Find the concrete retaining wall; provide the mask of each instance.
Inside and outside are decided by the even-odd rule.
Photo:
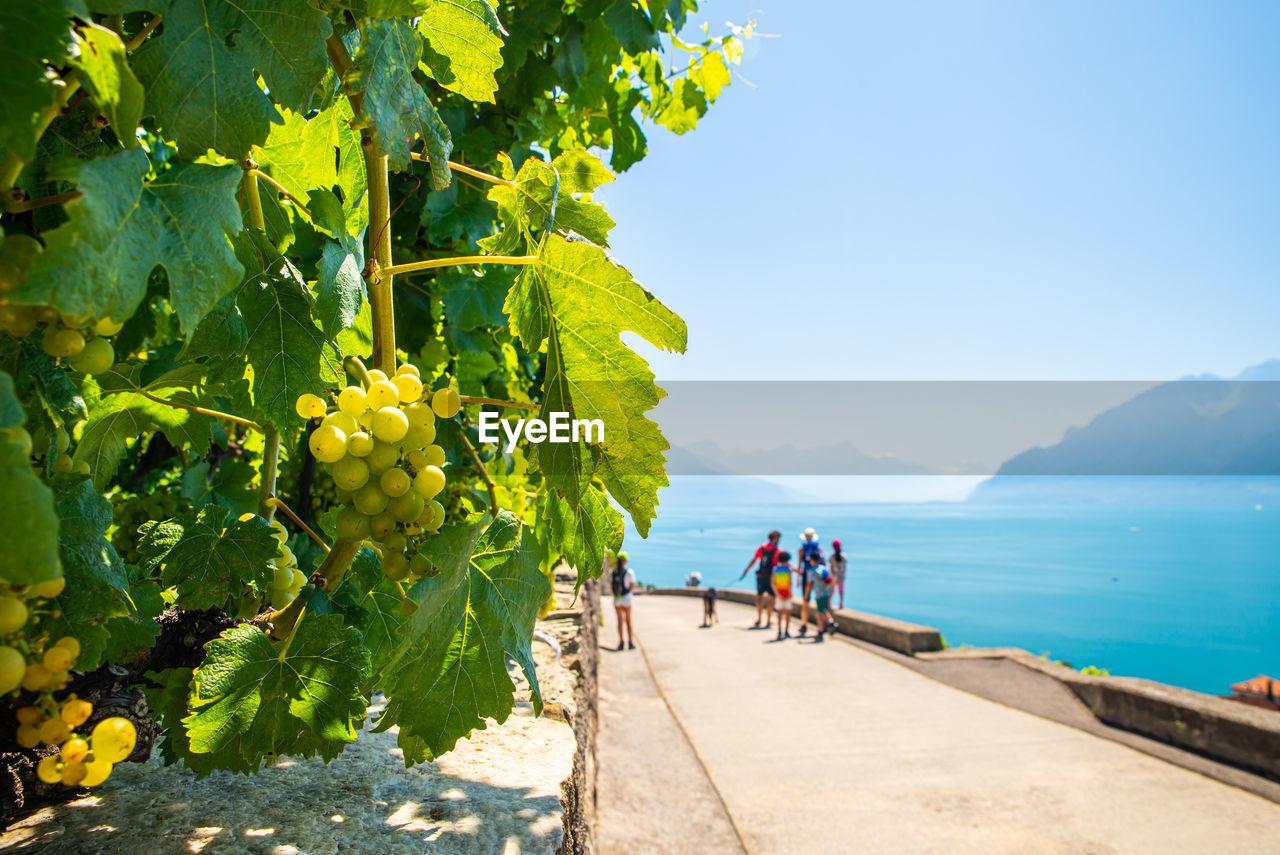
[[[1103,722],[1196,752],[1280,780],[1280,713],[1252,707],[1232,701],[1149,681],[1129,678],[1093,678],[1069,673],[1060,677]]]
[[[568,600],[572,605],[549,614],[540,624],[545,625],[571,621],[572,631],[557,633],[563,651],[563,662],[574,675],[572,701],[560,710],[574,732],[576,747],[571,776],[561,783],[564,837],[556,855],[591,855],[595,852],[594,835],[596,808],[596,738],[598,726],[598,633],[600,621],[600,600],[598,580],[587,580],[574,601],[573,592],[574,575],[562,569],[557,575],[557,598],[562,601]]]
[[[935,629],[873,614],[838,608],[833,612],[838,628],[842,633],[909,655],[923,652],[938,651],[943,649],[940,633]],[[717,598],[754,606],[755,595],[747,590],[717,589]],[[706,589],[700,588],[659,588],[646,593],[660,595],[702,597]],[[801,611],[799,604],[793,604],[793,615],[799,615]]]

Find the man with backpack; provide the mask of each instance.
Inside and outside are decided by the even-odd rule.
[[[825,563],[818,537],[813,528],[806,528],[802,535],[802,540],[799,552],[798,563],[801,585],[802,608],[800,633],[802,637],[806,635],[809,612],[809,601],[813,593],[818,571]]]
[[[759,566],[756,572],[757,590],[755,601],[757,612],[756,620],[752,628],[759,628],[763,611],[766,617],[766,630],[772,626],[772,611],[770,602],[773,598],[772,583],[774,566],[776,562],[781,532],[775,529],[769,533],[767,542],[758,547],[753,557],[739,578],[743,580],[758,560]]]
[[[635,649],[631,614],[632,610],[633,590],[636,583],[636,577],[633,570],[628,565],[628,555],[624,552],[619,552],[615,560],[615,566],[611,573],[611,588],[613,593],[619,640],[617,650]],[[626,630],[626,642],[624,647],[624,625]]]

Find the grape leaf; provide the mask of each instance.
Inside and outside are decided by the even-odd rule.
[[[5,69],[5,95],[0,101],[0,145],[25,161],[35,155],[39,117],[42,111],[54,102],[57,87],[56,78],[48,73],[46,64],[63,65],[69,39],[69,8],[63,3],[50,0],[46,2],[7,2],[0,5],[0,66]]]
[[[624,523],[621,514],[609,502],[603,491],[592,485],[587,485],[580,493],[576,504],[552,490],[540,492],[538,499],[538,520],[547,522],[554,542],[559,548],[566,562],[578,570],[576,588],[586,580],[602,573],[604,552],[615,552],[621,547],[624,531]]]
[[[380,562],[373,551],[366,548],[357,553],[347,574],[347,581],[334,596],[347,623],[360,631],[370,655],[371,675],[380,673],[399,644],[402,637],[401,628],[406,619],[400,613],[401,594],[396,585],[382,575]],[[366,692],[372,689],[370,685],[365,685]]]
[[[514,280],[514,272],[508,268],[485,269],[479,276],[470,270],[452,271],[437,278],[436,291],[440,293],[451,328],[468,331],[484,327],[497,327],[506,326],[507,318],[503,311],[505,300]]]
[[[173,668],[158,672],[148,672],[147,676],[156,684],[143,688],[150,709],[158,714],[160,722],[165,730],[165,738],[159,741],[159,750],[165,766],[181,763],[201,778],[218,769],[251,775],[259,765],[256,759],[253,765],[235,753],[219,755],[191,753],[190,738],[183,720],[189,713],[189,698],[194,670],[189,668]]]
[[[5,508],[10,520],[21,522],[21,536],[13,538],[4,550],[0,550],[0,580],[10,584],[23,585],[58,579],[62,574],[58,545],[59,522],[52,492],[33,472],[30,461],[17,441],[0,437],[0,502]]]
[[[316,188],[329,188],[338,183],[337,158],[338,135],[344,98],[309,120],[297,113],[285,109],[283,122],[273,126],[261,146],[254,146],[252,155],[259,167],[286,188],[295,198],[306,199],[309,192]],[[264,186],[260,191],[267,194],[276,192]]]
[[[551,162],[560,179],[560,189],[562,193],[589,193],[601,186],[614,180],[614,175],[597,157],[582,149],[571,149],[562,153]]]
[[[505,656],[510,656],[520,665],[530,683],[535,710],[541,712],[541,699],[530,646],[538,610],[550,594],[550,582],[540,571],[532,537],[515,516],[505,510],[485,529],[482,523],[445,527],[419,550],[441,570],[438,575],[419,581],[409,593],[419,608],[402,628],[404,639],[383,672],[381,686],[389,701],[374,730],[381,731],[399,725],[398,742],[408,766],[441,755],[476,728],[484,728],[486,717],[505,722],[513,706],[514,686],[506,669]]]
[[[14,392],[14,384],[11,376],[0,370],[0,429],[6,429],[19,426],[24,423],[26,416],[24,411]]]
[[[315,313],[325,337],[331,339],[341,331],[352,326],[365,300],[366,288],[362,275],[364,264],[363,249],[357,241],[347,247],[339,243],[329,242],[324,245],[320,266]]]
[[[197,406],[203,398],[204,371],[198,364],[175,369],[146,384],[142,383],[143,365],[117,364],[108,370],[84,379],[83,388],[88,411],[88,420],[72,459],[88,464],[96,487],[103,490],[115,473],[130,441],[154,430],[161,430],[175,447],[203,453],[212,439],[210,418],[181,408],[167,406],[161,401],[171,401]]]
[[[598,246],[548,235],[538,256],[536,287],[529,281],[511,291],[506,309],[527,351],[541,346],[540,331],[549,341],[542,418],[556,411],[570,412],[574,418],[602,420],[606,427],[605,442],[596,447],[596,469],[612,496],[629,512],[639,534],[647,535],[657,502],[657,490],[668,483],[661,460],[669,446],[655,423],[644,415],[666,394],[654,384],[654,377],[644,360],[621,341],[622,331],[634,332],[656,347],[683,352],[688,334],[682,320],[631,279],[630,272],[612,262]],[[577,489],[591,465],[584,465],[580,445],[545,443],[538,448],[540,466],[559,491],[578,507]]]
[[[45,234],[46,251],[36,257],[26,280],[16,288],[10,298],[19,303],[47,303],[68,314],[125,319],[132,315],[146,295],[148,276],[156,265],[164,266],[170,283],[170,298],[183,330],[190,333],[223,295],[236,288],[240,272],[227,236],[240,231],[240,215],[235,194],[241,175],[237,168],[181,163],[146,183],[142,182],[150,164],[141,147],[85,162],[74,161],[61,176],[77,185],[84,196],[65,204],[69,222]]]
[[[360,47],[348,76],[348,83],[352,90],[363,94],[363,109],[375,127],[379,144],[389,156],[389,165],[393,170],[404,171],[409,165],[411,148],[417,136],[422,136],[431,159],[430,168],[435,188],[440,189],[450,184],[451,176],[447,162],[452,146],[449,130],[414,77],[421,51],[421,41],[410,24],[402,20],[387,21],[366,21],[361,31]]]
[[[131,148],[137,145],[136,129],[141,119],[145,97],[142,87],[128,64],[126,49],[118,34],[113,30],[93,24],[86,24],[81,32],[80,50],[73,63],[79,70],[86,89],[110,124],[124,147]]]
[[[588,200],[575,198],[571,194],[571,188],[589,186],[608,171],[597,161],[598,170],[592,170],[585,161],[592,157],[579,150],[572,159],[562,160],[569,169],[569,182],[556,176],[563,156],[551,165],[533,156],[524,161],[512,185],[496,185],[489,191],[488,198],[497,203],[501,217],[509,224],[502,234],[478,242],[488,253],[509,252],[516,231],[527,233],[546,228],[554,212],[553,228],[560,230],[571,230],[601,246],[607,246],[608,233],[616,224],[602,206]]]
[[[236,245],[249,276],[236,299],[247,324],[248,334],[246,350],[253,373],[253,404],[273,426],[282,427],[300,425],[303,421],[294,408],[297,397],[305,392],[317,393],[336,385],[341,377],[340,366],[336,353],[312,318],[308,292],[294,269],[259,232],[248,232]]]
[[[86,404],[74,381],[69,377],[65,368],[43,351],[31,337],[21,340],[15,369],[20,389],[25,392],[33,386],[49,409],[61,416],[65,424],[69,426],[86,417]]]
[[[228,522],[229,509],[215,505],[207,505],[197,512],[175,520],[145,523],[139,530],[142,536],[139,546],[143,566],[150,571],[160,568],[159,582],[166,587],[174,587],[184,607],[190,609],[223,607],[231,596],[241,593],[246,585],[264,589],[272,579],[273,569],[269,563],[279,548],[269,525],[259,516]]]
[[[244,762],[256,769],[264,755],[283,754],[332,758],[357,737],[357,728],[363,721],[368,701],[359,690],[369,673],[369,655],[357,630],[343,625],[341,615],[304,613],[291,638],[275,643],[257,627],[246,623],[227,630],[206,645],[207,656],[194,675],[189,703],[191,711],[184,721],[192,754],[209,754],[216,765],[234,768]]]
[[[417,27],[425,42],[423,65],[425,71],[443,87],[472,101],[493,103],[498,85],[494,75],[502,63],[502,40],[496,14],[486,0],[435,0],[419,20]]]
[[[641,8],[642,4],[632,0],[614,0],[604,14],[603,20],[620,43],[625,51],[632,54],[639,54],[659,50],[661,43],[652,22]]]
[[[150,10],[163,15],[164,27],[160,35],[149,39],[135,52],[134,67],[147,89],[147,107],[185,158],[195,158],[210,149],[239,160],[267,138],[270,123],[281,120],[272,101],[297,112],[306,110],[329,65],[324,42],[332,32],[327,16],[305,0],[278,0],[272,3],[251,5],[218,0],[193,3],[186,0],[155,0]],[[259,74],[270,93],[270,97],[256,84]]]
[[[129,617],[136,610],[129,594],[130,580],[129,571],[105,535],[113,520],[111,504],[95,490],[89,480],[80,476],[63,475],[55,480],[55,506],[59,519],[59,554],[66,586],[56,600],[56,611],[44,620],[41,628],[55,638],[71,634],[81,642],[82,652],[77,661],[77,670],[90,671],[103,662],[111,641],[111,631],[107,624],[108,619]]]

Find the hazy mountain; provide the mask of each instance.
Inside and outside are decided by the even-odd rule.
[[[834,475],[914,475],[929,474],[927,469],[891,456],[874,456],[867,454],[847,441],[813,448],[799,448],[789,444],[765,450],[741,451],[724,449],[711,442],[699,442],[688,446],[672,448],[668,453],[668,472],[677,475]]]
[[[1160,384],[1101,414],[1083,427],[1068,429],[1057,445],[1029,449],[1003,463],[994,478],[981,484],[970,499],[978,501],[1030,501],[1038,494],[1047,499],[1080,498],[1098,490],[1100,485],[1078,476],[1130,476],[1126,479],[1107,482],[1127,496],[1179,497],[1200,492],[1216,501],[1231,495],[1245,501],[1250,497],[1274,496],[1280,469],[1280,359],[1249,368],[1228,381],[1208,375]],[[1154,476],[1199,476],[1179,484]]]

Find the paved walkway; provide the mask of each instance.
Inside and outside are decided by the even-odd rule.
[[[1090,734],[954,689],[849,643],[771,642],[772,633],[747,630],[754,610],[722,601],[720,626],[700,631],[701,603],[697,599],[642,597],[635,604],[636,623],[656,684],[640,651],[602,654],[598,840],[602,855],[682,852],[820,855],[830,853],[973,855],[1069,855],[1242,853],[1280,855],[1280,805]],[[600,636],[605,643],[615,637],[611,613]]]

